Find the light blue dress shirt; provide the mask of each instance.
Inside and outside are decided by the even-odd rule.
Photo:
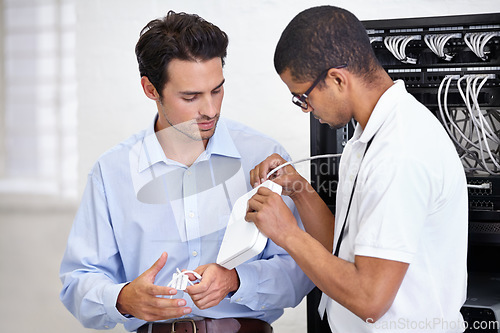
[[[273,152],[289,159],[288,155],[276,141],[239,123],[221,118],[205,150],[191,167],[166,158],[154,131],[154,122],[145,130],[131,137],[102,155],[89,173],[87,185],[69,237],[60,272],[63,288],[60,296],[63,303],[84,326],[96,329],[109,329],[122,322],[130,332],[146,323],[136,318],[123,316],[116,310],[116,301],[121,288],[151,267],[165,250],[168,254],[167,264],[157,275],[155,284],[167,286],[177,268],[192,270],[201,265],[215,262],[233,204],[242,195],[252,189],[249,180],[249,171]],[[284,250],[268,240],[266,248],[260,255],[236,268],[240,281],[239,289],[216,306],[205,310],[198,310],[187,293],[180,292],[175,297],[183,297],[194,311],[186,317],[233,318],[257,318],[271,323],[283,314],[283,308],[296,306],[312,288],[312,283]],[[291,200],[283,197],[299,222],[298,214]]]

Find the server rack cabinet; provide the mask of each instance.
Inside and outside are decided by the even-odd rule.
[[[500,132],[500,13],[485,14],[363,21],[373,48],[378,59],[393,80],[404,80],[407,90],[426,106],[442,123],[454,141],[462,159],[468,182],[471,186],[469,190],[469,243],[468,268],[471,273],[500,274],[500,166],[498,137]],[[353,132],[353,123],[338,130],[332,130],[326,125],[321,125],[311,116],[310,125],[311,154],[341,153],[345,144]],[[333,212],[335,208],[335,192],[338,179],[338,160],[312,160],[311,165],[311,183]],[[316,311],[321,293],[316,289],[308,297],[308,332],[330,332],[327,324],[320,321]],[[472,118],[470,110],[482,113],[481,121],[488,122],[487,129],[482,128]],[[464,307],[462,312],[467,321],[480,316],[476,311]]]

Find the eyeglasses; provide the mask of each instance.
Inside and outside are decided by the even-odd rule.
[[[308,96],[315,87],[326,75],[330,69],[338,69],[347,67],[347,64],[345,64],[338,66],[329,68],[322,72],[306,92],[301,95],[300,96],[294,93],[292,93],[292,102],[296,105],[300,107],[304,110],[308,110],[309,106],[306,99],[308,98]]]

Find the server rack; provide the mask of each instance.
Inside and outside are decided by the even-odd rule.
[[[469,138],[473,145],[463,138],[463,132],[472,133],[466,100],[481,111],[491,128],[498,139],[500,131],[500,13],[486,14],[363,21],[378,60],[393,80],[404,80],[407,90],[426,106],[438,117],[453,139],[461,156],[469,185],[475,186],[469,188],[469,241],[468,268],[470,275],[480,274],[482,280],[485,276],[495,278],[500,277],[500,168],[494,163],[499,161],[500,145],[494,141],[486,139],[490,154],[476,147],[481,135]],[[344,145],[353,133],[353,123],[337,131],[319,123],[311,115],[310,126],[311,155],[342,152]],[[311,165],[311,183],[333,212],[335,208],[335,192],[338,179],[338,160],[312,160]],[[315,288],[308,297],[308,332],[330,332],[328,325],[320,321],[317,311],[320,295],[320,291]],[[465,304],[462,310],[465,320],[470,321],[480,318],[493,318],[495,313],[479,306]],[[467,85],[476,92],[474,101],[468,99]],[[451,123],[458,124],[458,130]],[[490,332],[500,332],[494,329]]]

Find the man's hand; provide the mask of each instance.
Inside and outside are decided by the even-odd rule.
[[[298,173],[294,167],[289,165],[280,169],[271,175],[270,175],[269,179],[283,187],[283,194],[292,197],[298,192],[308,189],[308,182]],[[268,173],[275,168],[287,162],[286,160],[276,153],[271,155],[250,171],[250,183],[255,187],[264,182]]]
[[[147,270],[141,275],[130,283],[123,287],[118,297],[116,306],[119,312],[124,315],[127,314],[146,321],[152,321],[163,320],[180,317],[191,312],[191,308],[185,306],[187,302],[183,299],[172,299],[162,297],[164,296],[171,296],[177,293],[176,289],[164,286],[158,286],[153,284],[158,273],[164,266],[167,260],[168,255],[165,251],[158,260]]]
[[[231,292],[236,291],[239,287],[239,279],[235,269],[229,270],[217,264],[207,264],[199,267],[194,270],[202,276],[201,282],[187,287],[186,291],[191,297],[196,306],[201,309],[206,309],[217,305]]]
[[[287,235],[293,232],[301,231],[296,220],[289,208],[284,202],[281,196],[266,188],[261,187],[253,197],[248,202],[248,209],[245,218],[246,221],[253,222],[263,234],[274,241],[279,246],[284,247]]]

